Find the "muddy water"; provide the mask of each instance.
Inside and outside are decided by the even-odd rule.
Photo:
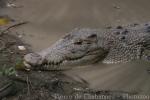
[[[149,68],[149,64],[142,61],[136,61],[134,62],[125,64],[115,65],[107,65],[101,64],[91,65],[87,67],[87,66],[84,68],[77,68],[70,71],[67,71],[66,74],[73,77],[75,79],[82,82],[82,79],[84,79],[84,81],[87,81],[89,85],[89,87],[96,89],[116,90],[124,91],[137,92],[145,94],[150,94],[150,86],[149,88],[150,80],[150,75],[147,71]]]
[[[31,45],[34,51],[38,51],[44,48],[48,47],[66,33],[76,27],[85,27],[96,28],[105,27],[109,25],[129,24],[130,23],[139,22],[137,23],[150,21],[150,11],[149,13],[150,7],[149,5],[150,1],[148,0],[16,0],[14,3],[20,7],[11,9],[9,8],[4,11],[3,14],[9,14],[13,18],[17,20],[24,20],[30,22],[26,25],[18,28],[17,32],[22,34],[25,41]],[[137,63],[132,63],[120,65],[92,65],[87,68],[75,69],[65,73],[73,77],[77,75],[87,81],[88,81],[90,87],[94,88],[105,89],[118,89],[130,91],[132,90],[139,91],[142,93],[149,93],[150,89],[149,85],[150,81],[150,75],[145,71],[149,65],[142,62],[135,62]]]

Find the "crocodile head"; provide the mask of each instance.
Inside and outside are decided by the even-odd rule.
[[[103,58],[106,52],[105,50],[98,46],[98,33],[96,30],[86,29],[75,29],[63,37],[54,44],[49,48],[42,51],[38,53],[32,53],[25,55],[24,59],[26,67],[27,66],[34,66],[49,65],[49,69],[51,67],[58,66],[56,67],[63,66],[74,66],[81,65],[90,64],[94,63]]]

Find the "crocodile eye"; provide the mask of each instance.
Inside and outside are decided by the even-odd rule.
[[[95,34],[91,34],[93,35],[88,36],[88,38],[96,38],[98,36]]]
[[[81,39],[80,41],[77,41],[73,44],[79,45],[83,44],[82,43]]]

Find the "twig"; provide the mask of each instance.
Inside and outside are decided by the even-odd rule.
[[[0,35],[2,35],[7,31],[13,28],[18,27],[18,26],[23,25],[28,23],[28,21],[23,21],[25,22],[20,22],[12,25],[0,32]]]
[[[27,84],[28,90],[27,95],[30,95],[30,88],[29,77],[27,75],[27,79],[26,82],[27,80]]]
[[[0,39],[0,45],[1,43],[0,51],[4,49],[6,46],[6,45],[2,39]]]
[[[13,84],[12,82],[10,83],[9,83],[3,87],[1,89],[0,87],[0,92],[4,91],[5,90]]]

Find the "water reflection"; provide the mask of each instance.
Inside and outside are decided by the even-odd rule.
[[[137,61],[128,63],[124,64],[112,65],[99,64],[95,65],[91,65],[87,67],[83,68],[76,68],[72,70],[64,72],[68,75],[74,78],[79,81],[81,81],[80,79],[80,78],[82,79],[86,80],[89,84],[90,87],[96,89],[113,90],[132,91],[142,93],[150,93],[150,87],[149,89],[150,79],[150,75],[147,71],[147,68],[148,70],[150,64],[146,62],[142,61]],[[79,76],[77,77],[75,76]]]

